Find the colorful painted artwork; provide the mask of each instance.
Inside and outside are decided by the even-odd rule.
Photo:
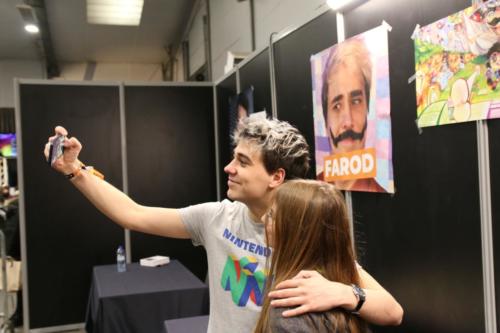
[[[500,117],[500,1],[489,1],[474,5],[459,12],[416,30],[414,34],[417,107],[417,120],[420,127],[433,126]]]
[[[389,71],[387,27],[381,26],[351,38],[318,53],[311,57],[313,91],[313,102],[315,141],[315,150],[317,178],[335,184],[339,189],[354,191],[394,193],[390,107]]]

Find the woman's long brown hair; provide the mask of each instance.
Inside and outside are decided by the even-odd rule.
[[[278,283],[294,277],[302,270],[317,270],[328,280],[349,284],[354,283],[359,285],[360,280],[355,263],[355,256],[352,244],[347,210],[343,196],[334,186],[323,182],[307,180],[291,180],[279,187],[275,200],[274,231],[272,235],[273,254],[266,289],[268,293]],[[329,329],[335,328],[334,332],[365,332],[366,324],[359,318],[340,309],[335,309],[325,313],[328,320]],[[270,299],[266,296],[255,332],[260,333],[266,333],[271,331],[269,324]]]

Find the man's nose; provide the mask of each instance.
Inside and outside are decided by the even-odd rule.
[[[350,106],[344,106],[346,107],[342,110],[341,117],[341,124],[343,129],[349,129],[353,127],[352,114]]]
[[[231,162],[224,167],[224,172],[228,174],[233,174],[237,171],[236,170],[234,166],[234,158]]]

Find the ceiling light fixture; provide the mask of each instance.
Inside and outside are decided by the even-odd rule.
[[[29,24],[25,25],[25,30],[30,33],[34,34],[39,33],[39,29],[38,26],[37,26],[33,24]]]
[[[144,0],[87,0],[87,22],[91,24],[117,25],[136,26],[140,24],[143,8]]]
[[[328,5],[332,10],[340,12],[345,12],[350,10],[358,6],[362,3],[369,1],[367,0],[328,0],[326,1]]]

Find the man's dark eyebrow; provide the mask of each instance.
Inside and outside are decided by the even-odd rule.
[[[343,97],[343,95],[341,94],[336,96],[332,99],[332,104],[337,102],[341,100]]]
[[[235,157],[236,157],[241,160],[245,163],[249,164],[253,164],[252,160],[251,159],[251,158],[244,154],[240,153],[235,153]]]
[[[355,90],[351,92],[350,95],[351,98],[363,96],[363,91],[361,90]]]

